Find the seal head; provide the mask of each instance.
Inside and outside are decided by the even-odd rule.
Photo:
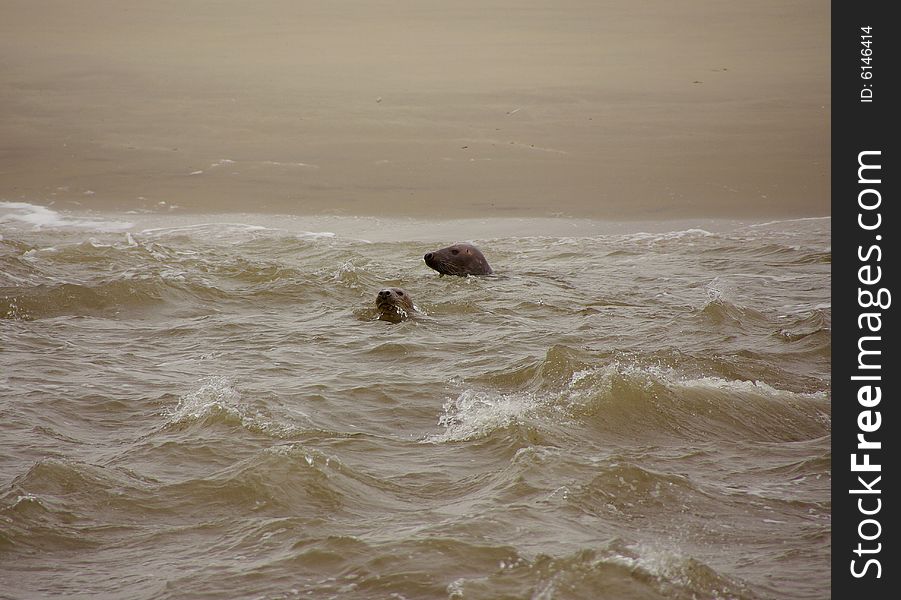
[[[414,314],[415,310],[412,299],[409,294],[400,288],[386,288],[379,291],[376,297],[375,304],[380,313],[379,318],[396,322],[410,317]]]
[[[462,276],[473,275],[492,275],[493,271],[481,251],[473,245],[464,243],[459,243],[425,254],[423,259],[427,265],[441,274]]]

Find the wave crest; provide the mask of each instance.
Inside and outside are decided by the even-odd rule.
[[[231,379],[221,376],[209,378],[195,390],[182,396],[177,405],[164,413],[169,427],[213,427],[217,425],[242,428],[249,431],[278,439],[286,439],[300,434],[308,429],[288,423],[281,422],[262,412],[254,409],[239,390]]]
[[[601,364],[588,364],[566,347],[549,350],[544,360],[508,373],[490,376],[489,383],[503,383],[508,390],[468,388],[445,402],[437,421],[444,431],[427,437],[424,441],[440,443],[480,439],[510,428],[521,428],[523,435],[540,440],[549,435],[566,435],[571,427],[590,427],[614,436],[641,437],[649,432],[694,440],[739,436],[753,439],[793,441],[815,438],[828,434],[832,420],[827,392],[807,393],[778,388],[760,380],[735,379],[692,372],[690,359],[684,367],[661,365],[659,359],[650,362],[638,356],[614,358]]]

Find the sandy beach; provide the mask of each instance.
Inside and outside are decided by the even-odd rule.
[[[51,205],[59,209],[275,212],[297,214],[459,216],[560,216],[617,219],[829,215],[829,5],[823,2],[628,2],[624,0],[407,2],[177,1],[156,2],[12,0],[4,3],[0,39],[0,200]]]

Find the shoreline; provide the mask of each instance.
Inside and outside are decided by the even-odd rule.
[[[727,232],[734,229],[775,225],[782,223],[830,220],[830,215],[787,217],[783,215],[757,215],[752,218],[735,217],[650,219],[609,219],[532,215],[527,216],[489,215],[461,218],[403,215],[290,214],[257,212],[121,211],[102,211],[80,208],[73,209],[19,202],[0,201],[0,227],[26,231],[53,229],[78,230],[109,233],[139,233],[162,229],[185,229],[211,227],[284,231],[306,236],[365,238],[372,241],[408,240],[484,240],[508,237],[586,237],[604,235],[656,234],[694,232],[701,234]]]

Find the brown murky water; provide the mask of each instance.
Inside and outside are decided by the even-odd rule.
[[[0,205],[0,592],[3,598],[642,598],[821,598],[829,594],[830,522],[830,244],[828,219],[687,226],[518,221],[456,222],[217,215],[180,216],[72,214],[9,201]],[[442,278],[422,264],[422,253],[462,238],[477,243],[498,275],[484,278]],[[374,294],[386,284],[407,289],[423,314],[398,324],[375,320]]]

